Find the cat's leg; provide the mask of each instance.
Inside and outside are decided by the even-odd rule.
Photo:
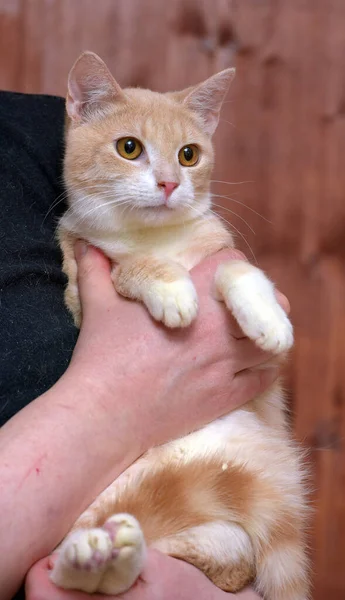
[[[190,563],[202,571],[216,586],[225,591],[234,593],[240,590],[246,585],[253,581],[255,574],[255,560],[254,553],[250,538],[243,528],[234,523],[218,522],[212,522],[197,526],[170,537],[154,542],[153,547],[165,553]]]
[[[139,524],[135,518],[126,514],[117,514],[109,518],[102,527],[76,530],[66,538],[59,550],[57,560],[51,573],[51,579],[57,585],[65,589],[71,589],[93,593],[117,594],[127,591],[133,584],[143,570],[146,556],[146,548],[143,534]]]
[[[63,256],[63,263],[62,268],[68,279],[67,286],[65,290],[65,302],[72,314],[76,326],[80,328],[81,320],[81,308],[77,280],[77,263],[75,259],[74,246],[76,239],[70,233],[65,232],[61,227],[58,232],[58,236],[61,249]]]
[[[286,314],[277,301],[273,285],[263,272],[257,268],[244,261],[233,261],[219,265],[215,277],[215,288],[219,299],[224,301],[245,334],[264,350],[278,354],[291,348],[293,341],[293,333],[292,326]]]
[[[194,320],[198,311],[198,300],[194,286],[187,270],[180,265],[171,261],[165,261],[150,257],[143,258],[139,257],[133,257],[124,261],[121,265],[114,267],[112,275],[116,290],[123,296],[143,302],[148,309],[153,318],[164,323],[167,327],[186,327]]]

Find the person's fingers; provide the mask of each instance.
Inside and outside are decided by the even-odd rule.
[[[157,551],[149,549],[147,555],[146,562],[143,570],[137,581],[134,584],[127,592],[116,596],[117,600],[155,600],[156,596],[154,592],[154,588],[157,588],[157,577],[164,575],[165,571],[170,570],[171,562],[170,564],[171,558]]]
[[[78,286],[83,312],[84,314],[89,310],[97,310],[109,306],[109,304],[116,302],[117,298],[110,275],[110,265],[109,261],[102,252],[80,240],[75,243],[75,255],[78,266]]]
[[[285,312],[288,314],[290,313],[290,303],[287,297],[278,290],[275,290],[276,297],[278,302]]]
[[[116,596],[116,600],[154,600],[162,598],[162,592],[175,582],[176,576],[180,579],[191,582],[191,576],[196,574],[193,567],[188,564],[171,558],[153,550],[149,550],[146,566],[141,576],[128,592]],[[45,558],[34,565],[27,577],[25,587],[26,600],[87,600],[90,596],[82,592],[63,590],[54,585],[49,578],[49,558]],[[256,600],[260,598],[252,590],[247,589],[237,595],[226,594],[226,597],[240,598],[244,600]],[[95,594],[91,597],[95,600],[112,600],[113,596],[106,596],[99,594]],[[219,589],[219,598],[224,596]],[[175,578],[172,572],[175,568]]]
[[[231,396],[231,404],[233,408],[240,406],[251,400],[265,391],[272,384],[276,381],[279,375],[279,369],[274,366],[264,369],[250,370],[246,370],[239,373],[234,378]]]
[[[191,271],[192,278],[195,282],[198,289],[208,294],[210,293],[210,282],[212,281],[218,266],[226,261],[237,260],[242,260],[247,262],[245,255],[240,251],[233,249],[226,249],[218,252],[205,258],[202,262],[195,266]]]
[[[235,593],[234,599],[243,600],[261,600],[261,596],[258,595],[254,590],[250,588],[246,588],[246,589],[236,594]]]
[[[25,594],[26,600],[87,600],[91,597],[86,593],[61,589],[52,582],[49,575],[53,561],[51,557],[46,557],[35,564],[30,570],[26,578],[25,585]],[[96,594],[92,596],[93,600],[111,600],[112,596],[107,596]]]
[[[38,561],[29,571],[25,583],[25,596],[27,600],[61,600],[60,591],[51,581],[49,578],[49,559],[48,557]]]
[[[269,352],[263,350],[256,346],[255,343],[245,336],[244,338],[236,340],[236,351],[234,356],[235,364],[235,368],[236,372],[244,371],[246,369],[250,369],[261,365],[267,362],[273,358],[273,354]]]

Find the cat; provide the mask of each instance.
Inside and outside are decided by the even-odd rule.
[[[234,593],[250,582],[266,600],[305,600],[309,599],[308,564],[304,533],[307,514],[303,459],[288,430],[280,384],[276,382],[267,392],[233,412],[184,437],[148,451],[103,492],[81,516],[60,546],[51,578],[61,588],[117,595],[129,589],[143,570],[147,545],[191,563],[203,571],[218,588]],[[218,123],[221,106],[235,72],[228,68],[198,85],[179,92],[162,94],[138,88],[121,89],[102,60],[88,51],[78,58],[69,75],[66,105],[68,117],[64,171],[69,207],[59,223],[58,235],[63,254],[63,268],[68,278],[65,299],[78,327],[82,317],[78,294],[74,241],[79,237],[101,249],[114,262],[112,277],[116,290],[125,297],[143,302],[153,318],[172,328],[189,326],[198,314],[198,298],[188,271],[205,257],[235,243],[230,232],[210,208],[210,176],[214,160],[212,137]],[[293,345],[292,325],[275,298],[274,286],[261,270],[240,259],[221,265],[215,274],[215,294],[230,310],[245,334],[264,350],[275,353],[277,362]]]

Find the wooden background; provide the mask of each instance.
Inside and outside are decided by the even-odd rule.
[[[239,230],[239,245],[250,255],[249,245],[258,261],[270,273],[290,299],[296,332],[296,345],[288,370],[288,379],[296,436],[310,449],[315,513],[311,530],[311,545],[314,561],[314,600],[345,600],[345,312],[344,308],[345,288],[345,0],[77,0],[0,0],[0,87],[25,92],[39,92],[64,95],[68,70],[82,49],[94,50],[105,59],[122,85],[141,85],[164,91],[190,85],[229,65],[237,65],[237,77],[225,106],[217,137],[217,165],[214,180],[240,183],[214,183],[215,202],[223,206],[222,214]],[[257,232],[252,235],[243,219]]]

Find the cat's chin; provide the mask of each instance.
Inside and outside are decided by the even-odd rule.
[[[182,206],[174,207],[170,207],[164,204],[159,205],[140,207],[136,207],[127,213],[126,220],[128,223],[132,223],[136,225],[150,226],[155,227],[153,226],[171,225],[181,223],[182,221],[195,219],[195,213],[194,216],[188,207]]]
[[[176,225],[188,221],[192,221],[201,217],[208,211],[211,205],[210,195],[206,194],[198,198],[197,207],[189,203],[178,203],[174,204],[170,203],[166,204],[165,203],[139,206],[137,205],[132,206],[129,210],[122,213],[127,223],[152,227],[166,225]]]

